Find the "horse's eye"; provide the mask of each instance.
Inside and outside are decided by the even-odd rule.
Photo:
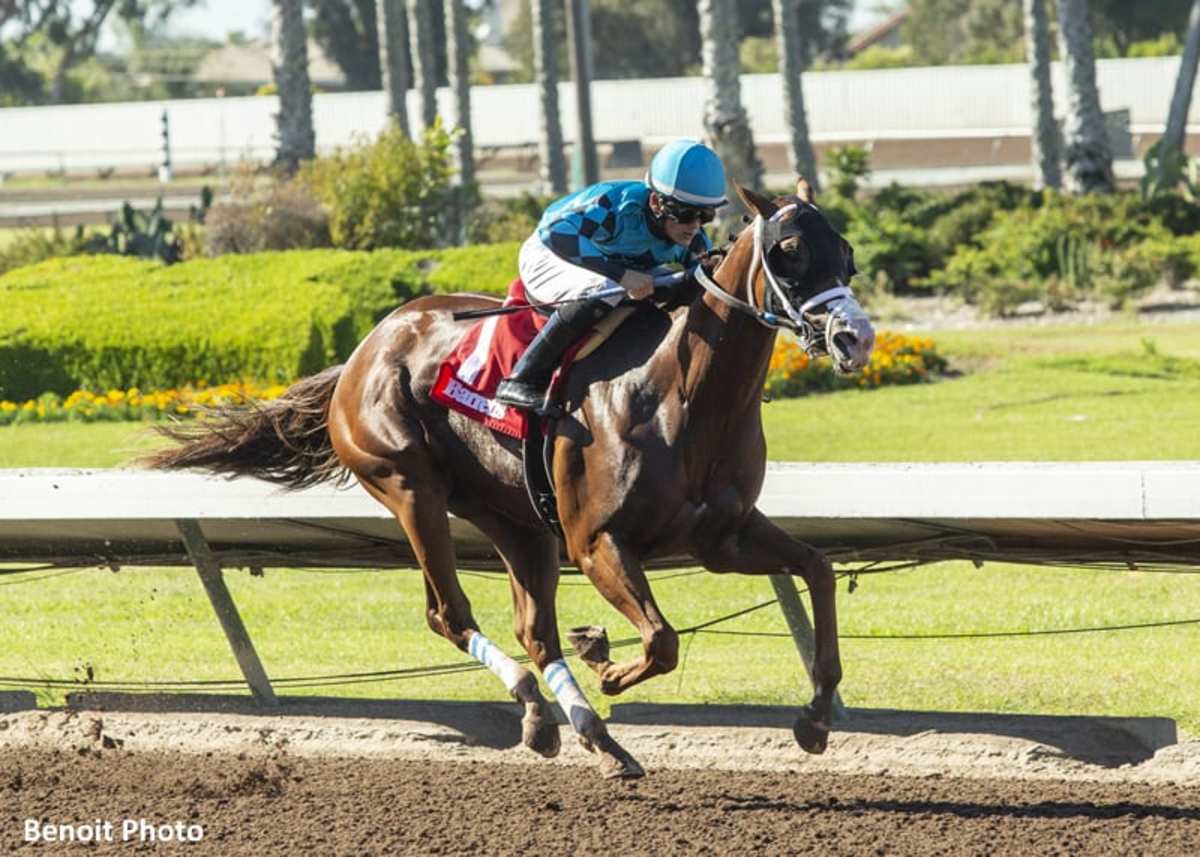
[[[808,268],[810,260],[808,249],[806,244],[802,241],[797,240],[794,243],[786,242],[783,246],[787,259],[789,265],[797,276],[802,275]]]

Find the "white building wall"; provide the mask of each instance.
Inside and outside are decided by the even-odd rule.
[[[165,108],[170,118],[173,165],[232,164],[243,158],[266,161],[273,156],[277,97],[252,97],[0,109],[0,174],[59,169],[154,167],[161,158],[160,116]],[[814,142],[930,138],[1025,136],[1031,126],[1026,65],[1003,65],[806,73],[803,80],[810,132]],[[645,80],[597,81],[593,88],[594,129],[599,141],[637,140],[651,146],[676,136],[702,136],[703,82],[699,77]],[[1133,133],[1162,131],[1179,63],[1177,58],[1099,60],[1096,71],[1104,110],[1130,109]],[[538,128],[536,91],[533,85],[475,87],[472,92],[473,133],[478,147],[534,146]],[[351,144],[356,135],[375,135],[385,124],[382,92],[319,94],[313,97],[318,150]],[[741,92],[759,143],[786,141],[779,75],[744,75]],[[565,138],[570,142],[574,132],[574,93],[570,82],[559,86]],[[1065,85],[1061,65],[1054,68],[1055,99],[1061,116]],[[1200,90],[1196,88],[1191,109],[1192,125],[1200,130]],[[418,95],[409,91],[410,117],[419,116]],[[450,92],[441,90],[438,102],[448,108]]]

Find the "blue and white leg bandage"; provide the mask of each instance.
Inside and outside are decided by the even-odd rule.
[[[510,692],[516,687],[524,672],[523,668],[514,660],[505,654],[480,632],[474,631],[468,641],[468,650],[471,656],[485,666],[499,678]]]
[[[581,732],[584,724],[594,717],[594,712],[563,659],[558,659],[548,664],[543,672],[546,681],[555,698],[577,732]]]

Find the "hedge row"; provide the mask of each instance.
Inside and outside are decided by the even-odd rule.
[[[51,392],[19,403],[0,398],[0,426],[16,424],[66,422],[152,421],[193,417],[205,419],[205,409],[250,401],[269,401],[285,393],[286,383],[262,385],[251,382],[239,382],[210,386],[203,384],[168,390],[114,389],[98,392],[79,390],[64,398]],[[919,383],[931,380],[943,373],[947,365],[931,339],[880,330],[869,364],[854,375],[838,375],[828,360],[812,360],[789,334],[777,338],[763,392],[769,398],[785,398],[843,389],[872,389],[880,386]]]
[[[503,292],[516,270],[516,244],[425,252],[313,250],[226,256],[169,266],[116,256],[87,256],[53,260],[0,275],[0,399],[23,400],[51,392],[64,396],[78,389],[104,390],[134,386],[149,390],[179,387],[203,379],[219,382],[246,377],[268,382],[287,382],[346,358],[376,321],[396,306],[422,293],[457,291]]]

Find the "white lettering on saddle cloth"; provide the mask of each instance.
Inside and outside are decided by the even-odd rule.
[[[467,387],[455,377],[450,377],[443,394],[465,406],[481,414],[485,414],[495,419],[503,420],[507,412],[508,406],[488,398]]]

